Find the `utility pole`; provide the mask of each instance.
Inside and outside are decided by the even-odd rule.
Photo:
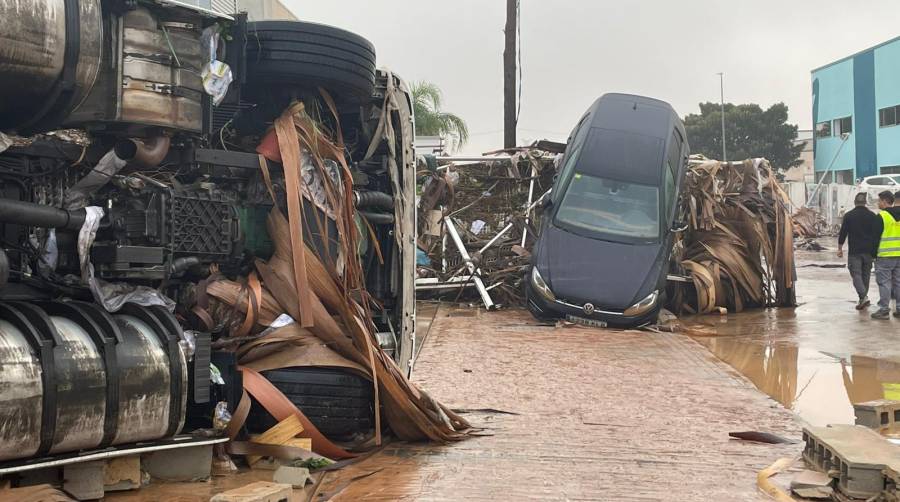
[[[726,140],[725,135],[725,124],[724,91],[724,73],[721,72],[717,74],[720,76],[720,88],[721,110],[721,127],[722,135],[721,133],[722,151],[722,161],[727,162]]]
[[[516,65],[518,0],[507,0],[505,35],[505,47],[503,55],[504,65],[503,73],[504,81],[504,148],[512,148],[516,146],[516,128],[517,124],[516,115]]]

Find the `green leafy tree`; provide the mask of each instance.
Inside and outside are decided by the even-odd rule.
[[[766,157],[776,169],[785,170],[803,163],[799,158],[803,149],[803,144],[793,145],[797,134],[797,126],[786,123],[788,116],[788,107],[783,103],[778,103],[765,110],[756,104],[743,104],[737,105],[725,103],[726,130],[725,135],[728,160],[739,160],[758,157]],[[721,105],[716,103],[700,103],[700,114],[692,114],[685,117],[685,126],[692,153],[699,153],[709,158],[718,159],[722,156],[721,131]]]
[[[432,83],[424,81],[413,82],[410,89],[413,99],[416,134],[426,136],[439,136],[449,140],[452,144],[454,149],[458,149],[466,143],[469,137],[468,127],[463,119],[456,115],[442,110],[442,92],[438,86]]]

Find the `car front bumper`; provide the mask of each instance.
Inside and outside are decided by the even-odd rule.
[[[549,301],[535,291],[529,280],[527,286],[527,307],[537,318],[564,318],[571,316],[606,323],[609,327],[626,328],[638,327],[653,323],[657,320],[662,302],[658,302],[656,306],[644,314],[637,316],[625,316],[623,313],[605,309],[600,305],[596,305],[592,313],[588,314],[583,307],[559,300]]]

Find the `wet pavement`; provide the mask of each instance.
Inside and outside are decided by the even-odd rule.
[[[813,253],[803,252],[798,254],[798,307],[794,309],[774,309],[723,316],[702,316],[683,320],[692,337],[771,397],[795,413],[802,422],[819,426],[838,423],[854,423],[853,404],[883,398],[900,399],[900,319],[879,322],[868,317],[875,307],[859,312],[854,309],[855,297],[846,268],[830,268],[844,263],[830,251]],[[873,276],[870,297],[874,304],[878,295]]]
[[[538,324],[523,311],[482,312],[440,309],[435,316],[416,365],[414,380],[451,408],[460,410],[479,429],[471,439],[450,445],[393,443],[371,458],[334,474],[320,492],[331,494],[335,500],[613,500],[754,501],[767,499],[756,490],[756,473],[778,459],[799,455],[800,444],[770,445],[730,440],[729,432],[759,430],[798,440],[801,433],[793,416],[688,337],[679,334],[552,327]]]
[[[831,253],[800,253],[797,307],[682,319],[690,336],[680,334],[565,328],[539,325],[526,312],[506,311],[492,313],[423,305],[420,311],[420,351],[413,379],[450,407],[461,410],[479,430],[471,439],[452,445],[392,443],[369,459],[327,475],[318,486],[295,491],[296,500],[767,500],[756,488],[756,473],[780,458],[798,456],[800,444],[770,445],[728,440],[728,432],[759,430],[798,440],[801,424],[853,423],[852,403],[900,395],[900,320],[874,321],[854,309],[854,295],[847,272]],[[201,489],[146,486],[137,500],[168,499],[198,501],[224,488],[272,476],[267,472],[255,471],[205,484]],[[775,481],[783,488],[791,475],[781,475]]]

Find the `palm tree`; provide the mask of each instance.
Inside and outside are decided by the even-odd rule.
[[[442,102],[442,93],[439,87],[432,83],[424,81],[412,82],[411,91],[413,99],[416,134],[427,136],[439,136],[445,138],[451,138],[452,147],[453,151],[464,145],[468,140],[469,132],[465,121],[457,115],[441,110]]]

